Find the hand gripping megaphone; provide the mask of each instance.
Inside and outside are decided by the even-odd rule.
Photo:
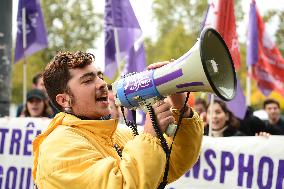
[[[234,98],[236,91],[236,76],[232,58],[226,44],[219,33],[215,30],[211,28],[205,28],[201,33],[199,39],[191,49],[178,59],[162,67],[152,70],[147,70],[142,72],[130,74],[129,75],[114,82],[112,87],[114,92],[116,105],[125,107],[131,109],[142,108],[140,107],[146,104],[154,104],[157,100],[176,93],[187,92],[206,92],[215,93],[220,98],[226,101],[228,101]]]

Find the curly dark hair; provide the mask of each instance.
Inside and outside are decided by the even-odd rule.
[[[88,65],[89,65],[95,60],[95,56],[93,54],[89,53],[81,52],[83,51],[71,52],[67,51],[65,52],[59,51],[55,56],[51,62],[47,65],[43,73],[43,79],[46,90],[52,102],[59,110],[60,110],[64,109],[56,102],[56,97],[57,95],[65,92],[69,94],[70,89],[68,88],[67,84],[71,77],[69,70],[72,69],[79,68],[83,68]]]

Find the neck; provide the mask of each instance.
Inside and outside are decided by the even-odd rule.
[[[275,124],[279,121],[279,117],[278,119],[277,118],[269,120],[269,123],[271,124]]]
[[[212,129],[212,135],[215,137],[223,137],[223,133],[227,128],[229,126],[225,126],[225,127],[218,129]]]
[[[82,120],[107,120],[111,119],[111,115],[104,116],[99,118],[91,118],[84,116],[73,114],[75,113],[65,112],[67,113],[77,117]]]

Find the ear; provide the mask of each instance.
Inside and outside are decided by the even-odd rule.
[[[56,100],[59,105],[63,108],[71,107],[70,106],[70,101],[71,99],[69,95],[65,93],[61,94],[56,95]]]

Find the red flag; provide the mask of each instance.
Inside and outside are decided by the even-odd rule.
[[[239,48],[238,38],[236,30],[236,24],[234,12],[234,0],[219,0],[218,4],[216,26],[217,31],[221,34],[227,45],[230,51],[234,64],[234,65],[237,70],[240,68],[241,62]]]
[[[253,76],[256,81],[258,86],[263,94],[267,96],[269,95],[272,90],[274,90],[278,92],[283,96],[284,96],[284,84],[276,75],[272,75],[272,74],[268,72],[264,69],[259,66],[255,65],[254,67],[253,65]]]
[[[283,73],[284,75],[284,60],[279,50],[271,39],[271,38],[265,29],[265,26],[261,17],[257,10],[258,24],[259,35],[258,42],[259,60],[257,64],[254,66],[258,66],[262,68],[267,71],[267,72],[283,82],[284,82]]]
[[[257,52],[258,56],[258,60],[256,63],[252,64],[253,76],[262,91],[270,91],[274,90],[278,92],[284,96],[284,77],[283,79],[284,71],[284,60],[279,50],[271,39],[268,33],[265,29],[265,25],[260,15],[255,6],[256,6],[254,0],[250,8],[255,8],[255,15],[252,14],[250,19],[257,19],[257,29],[255,33],[258,37],[258,48],[254,48]],[[263,94],[267,95],[270,93],[265,93]],[[250,25],[249,28],[250,30]]]

